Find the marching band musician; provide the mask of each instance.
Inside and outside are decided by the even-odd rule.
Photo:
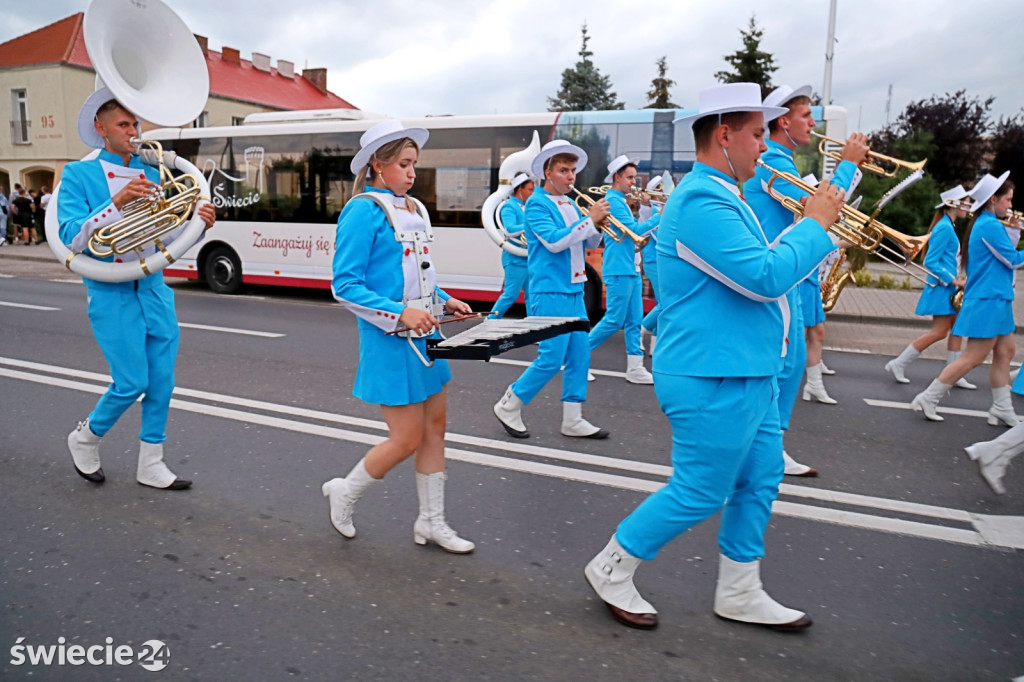
[[[589,343],[591,352],[621,328],[624,332],[627,360],[626,381],[636,384],[653,384],[653,378],[643,365],[644,352],[641,341],[641,327],[643,316],[641,262],[642,258],[633,240],[623,234],[620,240],[605,239],[602,260],[602,276],[606,289],[606,310],[602,320],[589,332]],[[658,226],[660,214],[655,215],[639,226],[626,200],[626,195],[632,193],[637,173],[637,165],[625,155],[620,155],[608,165],[608,175],[604,181],[612,183],[605,197],[609,204],[612,217],[641,237]]]
[[[795,89],[783,84],[764,99],[764,107],[785,107],[787,112],[768,123],[769,137],[766,141],[767,151],[760,157],[771,168],[800,177],[793,156],[796,148],[809,143],[816,123],[811,110],[811,86],[807,85]],[[806,364],[810,383],[813,370],[807,361],[801,288],[802,284],[787,292],[790,320],[787,336],[789,343],[783,367],[778,377],[780,426],[783,432],[788,430]],[[769,240],[776,240],[793,222],[793,213],[767,193],[767,185],[773,176],[767,169],[758,167],[753,178],[744,184],[744,193]],[[833,185],[847,190],[858,178],[857,165],[866,158],[866,136],[853,134],[844,148],[844,161],[839,164],[832,180]],[[786,475],[817,477],[817,470],[795,460],[783,449]],[[805,195],[799,189],[780,179],[771,184],[774,191],[798,200]],[[807,281],[818,282],[818,268],[816,264]],[[817,294],[819,308],[821,304],[820,289],[815,285],[810,289]],[[819,369],[816,374],[817,383],[821,384]]]
[[[113,381],[89,415],[67,438],[76,471],[90,482],[102,483],[105,479],[99,456],[99,441],[138,398],[143,395],[137,480],[140,484],[160,489],[181,490],[191,486],[191,481],[178,478],[163,462],[163,445],[174,381],[174,371],[179,335],[173,292],[165,283],[159,272],[131,281],[115,283],[82,278],[87,290],[88,313],[93,333],[107,361]],[[86,99],[78,117],[78,133],[87,145],[101,150],[96,159],[69,163],[63,170],[57,210],[60,240],[76,252],[83,251],[94,231],[121,220],[124,207],[132,200],[149,197],[160,190],[158,170],[141,162],[132,139],[139,136],[139,119],[122,105],[107,88],[101,87]],[[213,204],[203,203],[197,209],[208,230],[216,220]],[[119,261],[140,257],[137,253],[130,253],[118,257]],[[173,232],[164,239],[169,243],[175,238]]]
[[[425,220],[416,210],[420,204],[407,196],[415,181],[415,167],[420,149],[430,134],[423,128],[404,128],[398,120],[387,120],[365,131],[350,167],[356,175],[354,193],[367,192],[348,201],[338,220],[332,284],[334,296],[359,318],[359,362],[352,394],[366,402],[379,404],[389,431],[387,439],[371,448],[345,478],[333,478],[322,485],[322,493],[329,498],[331,524],[346,538],[354,538],[353,512],[356,501],[400,462],[414,454],[419,513],[414,525],[414,541],[421,545],[430,540],[452,553],[472,553],[475,544],[458,536],[446,522],[444,513],[445,471],[446,384],[452,377],[446,361],[438,360],[426,366],[425,339],[386,334],[403,328],[425,335],[437,326],[441,310],[458,315],[471,312],[470,307],[437,288]]]
[[[1024,251],[1018,251],[1001,220],[1012,206],[1014,186],[1007,171],[997,178],[986,173],[970,193],[974,201],[971,211],[976,216],[967,229],[966,278],[962,307],[952,328],[952,333],[969,339],[962,356],[946,366],[929,387],[914,398],[910,406],[916,411],[922,411],[930,421],[943,421],[936,411],[938,404],[955,382],[984,361],[988,354],[992,352],[990,379],[993,401],[989,411],[988,424],[1014,426],[1019,422],[1011,401],[1009,381],[1009,364],[1015,353],[1013,308],[1015,270],[1024,264]]]
[[[524,292],[524,297],[528,297],[526,257],[515,255],[503,249],[501,258],[504,272],[504,281],[502,294],[494,304],[491,319],[502,317],[518,298],[520,291]],[[500,209],[500,216],[503,227],[510,238],[521,238],[525,228],[525,203],[534,192],[534,183],[528,174],[520,173],[512,179],[512,194]]]
[[[947,365],[961,356],[962,337],[950,334],[958,312],[952,302],[953,296],[966,282],[959,274],[961,255],[960,241],[956,234],[954,225],[955,221],[966,216],[967,210],[949,202],[959,202],[967,197],[968,193],[961,184],[942,193],[929,229],[930,236],[924,256],[924,266],[930,273],[927,279],[929,286],[924,286],[915,311],[915,315],[932,315],[932,328],[906,347],[899,356],[885,364],[885,370],[891,373],[898,383],[910,383],[905,376],[905,369],[929,346],[947,337]],[[962,376],[954,385],[966,389],[977,389]]]
[[[587,156],[584,150],[563,140],[553,140],[545,145],[531,163],[532,175],[545,178],[544,186],[535,190],[526,206],[529,290],[528,311],[529,315],[587,317],[584,296],[586,277],[585,248],[594,248],[600,243],[601,235],[596,226],[609,215],[608,202],[602,199],[594,203],[587,217],[582,216],[573,200],[566,196],[573,188],[577,172],[585,168]],[[562,388],[563,417],[560,431],[564,436],[600,439],[608,438],[609,432],[593,425],[582,417],[582,405],[586,399],[590,352],[587,334],[581,330],[540,341],[536,359],[493,407],[493,412],[508,433],[517,439],[530,437],[520,413],[564,365]]]
[[[657,239],[657,229],[649,232],[650,240],[642,250],[642,258],[643,272],[651,283],[652,293],[655,298],[655,305],[644,317],[641,324],[641,341],[645,331],[650,336],[650,343],[649,350],[652,356],[657,342],[657,322],[661,312],[660,298],[658,294],[658,279],[656,253]],[[660,214],[664,204],[657,201],[651,200],[648,205],[641,205],[639,209],[639,222],[645,222],[650,219],[655,212]],[[646,189],[653,192],[660,191],[664,185],[662,176],[656,176],[648,181]]]
[[[769,239],[742,196],[743,183],[753,177],[756,160],[764,150],[764,121],[786,113],[788,109],[764,106],[756,83],[718,85],[700,92],[698,114],[675,121],[693,128],[698,160],[669,198],[661,220],[658,253],[662,306],[659,349],[654,359],[655,390],[661,407],[672,424],[672,474],[666,486],[650,496],[620,524],[606,547],[585,567],[587,580],[620,623],[646,629],[657,626],[657,611],[637,591],[632,578],[641,561],[652,560],[666,543],[722,509],[719,543],[721,551],[714,610],[722,618],[792,630],[806,628],[811,622],[806,614],[777,604],[761,587],[759,563],[764,553],[764,534],[783,473],[776,378],[785,358],[788,321],[786,294],[835,247],[825,228],[836,220],[844,192],[824,181],[807,200],[803,218],[775,240]]]

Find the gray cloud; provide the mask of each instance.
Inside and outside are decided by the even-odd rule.
[[[510,3],[497,0],[334,2],[306,0],[213,3],[208,0],[171,0],[171,4],[194,32],[209,36],[213,48],[230,45],[248,56],[254,51],[295,62],[297,66],[327,67],[331,90],[362,108],[394,115],[512,113],[544,110],[559,84],[561,71],[577,61],[580,24],[588,22],[595,64],[610,78],[619,97],[630,108],[643,107],[658,57],[667,56],[675,101],[692,106],[700,89],[714,83],[713,74],[726,66],[722,56],[740,47],[739,30],[754,12],[764,32],[763,48],[773,54],[779,68],[775,82],[810,83],[820,92],[823,76],[828,3],[823,0],[723,0],[715,4],[690,0],[649,5],[598,0],[584,5],[535,0]],[[1024,5],[990,0],[963,3],[958,0],[840,0],[833,77],[833,100],[849,109],[851,129],[873,130],[884,124],[887,89],[893,83],[893,118],[911,101],[961,89],[980,97],[995,95],[994,115],[1012,115],[1024,106],[1024,86],[1017,72],[1024,56],[1019,34]],[[28,11],[0,9],[0,42],[85,9],[86,0],[51,0]]]

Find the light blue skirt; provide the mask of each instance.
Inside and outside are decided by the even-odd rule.
[[[955,285],[946,285],[938,284],[933,287],[924,287],[915,310],[915,314],[920,316],[939,315],[953,315],[958,314],[950,300],[957,290]]]
[[[825,322],[825,315],[820,286],[812,280],[806,279],[799,284],[800,297],[803,317],[805,327],[812,327]]]
[[[432,367],[425,366],[410,346],[408,339],[395,335],[386,336],[385,332],[369,323],[359,320],[360,345],[358,366],[352,395],[366,402],[380,405],[397,406],[420,403],[443,390],[444,386],[452,378],[447,360],[435,360]],[[413,339],[422,354],[426,358],[426,339]]]
[[[1016,330],[1013,316],[1012,301],[1001,299],[965,299],[951,333],[955,335],[970,338],[991,338],[1012,333]]]

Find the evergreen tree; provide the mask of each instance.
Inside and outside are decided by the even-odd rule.
[[[674,80],[667,78],[667,59],[664,55],[657,62],[658,75],[652,81],[652,86],[647,95],[649,103],[645,108],[660,109],[676,109],[680,107],[671,101],[669,89],[675,84]]]
[[[991,173],[997,176],[1007,170],[1011,172],[1010,176],[1019,187],[1024,179],[1024,108],[1017,115],[1005,118],[1001,117],[996,127],[992,142],[994,156],[991,165]],[[1015,192],[1014,207],[1019,211],[1024,204],[1024,190],[1019,189]]]
[[[762,97],[766,96],[774,87],[771,82],[772,75],[778,68],[774,63],[773,55],[760,49],[763,31],[757,27],[755,18],[752,14],[747,30],[740,29],[743,44],[743,48],[723,57],[732,67],[733,71],[720,71],[715,74],[715,78],[723,83],[752,82],[761,86]]]
[[[624,103],[617,101],[616,93],[612,91],[609,77],[601,75],[590,59],[594,54],[587,49],[589,38],[586,23],[582,28],[582,43],[579,53],[580,59],[573,69],[565,69],[562,74],[561,86],[555,97],[549,97],[549,111],[567,111],[620,110],[624,108]]]

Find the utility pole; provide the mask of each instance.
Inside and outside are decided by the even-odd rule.
[[[825,68],[823,89],[822,96],[822,103],[828,105],[832,103],[832,98],[831,94],[832,86],[832,68],[834,52],[836,15],[837,0],[830,0],[830,5],[827,40],[825,58]]]
[[[893,85],[889,84],[888,88],[888,92],[885,110],[886,116],[886,127],[888,127],[890,122],[890,114]]]

